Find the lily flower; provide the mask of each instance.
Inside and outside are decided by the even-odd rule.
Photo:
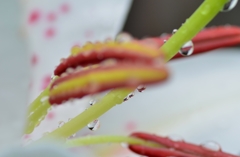
[[[48,147],[44,146],[45,140],[53,139],[70,148],[82,145],[103,143],[110,142],[126,142],[130,145],[130,149],[138,153],[142,151],[142,147],[146,150],[142,155],[155,156],[166,156],[170,155],[183,156],[215,156],[216,152],[208,154],[204,151],[199,153],[197,146],[191,144],[174,142],[170,140],[161,140],[164,138],[143,134],[135,134],[131,137],[114,136],[92,137],[69,139],[70,136],[89,124],[92,131],[98,124],[96,119],[117,104],[120,104],[133,97],[133,91],[136,89],[141,92],[148,85],[154,85],[157,83],[162,83],[169,77],[169,73],[166,67],[166,62],[173,58],[178,51],[184,56],[188,56],[194,53],[193,48],[193,42],[196,46],[195,51],[198,53],[226,46],[232,46],[239,43],[239,28],[235,27],[222,27],[203,30],[193,41],[190,41],[220,10],[232,8],[236,3],[226,0],[205,0],[198,10],[193,15],[178,31],[175,31],[173,36],[168,39],[155,38],[139,40],[135,39],[125,42],[109,41],[105,43],[88,43],[82,47],[74,47],[70,56],[62,61],[57,67],[54,72],[55,75],[49,85],[33,102],[29,107],[25,132],[27,134],[31,133],[45,117],[50,107],[63,104],[64,102],[105,91],[112,90],[106,95],[85,111],[49,134],[44,135],[41,139],[33,142],[21,149],[14,149],[10,151],[3,152],[3,156],[14,156],[18,155],[27,156],[56,156],[71,157],[72,155],[63,148]],[[165,152],[153,149],[147,147],[158,147],[162,145],[169,148]],[[221,152],[219,156],[235,156],[227,154]],[[184,152],[174,151],[168,151],[173,148]],[[215,35],[218,31],[224,33]],[[200,49],[205,45],[206,49]],[[141,145],[140,148],[133,145]],[[214,36],[207,36],[211,34],[212,32]]]

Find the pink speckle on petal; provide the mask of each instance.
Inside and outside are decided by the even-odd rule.
[[[137,123],[133,121],[128,121],[130,122],[127,122],[125,126],[125,130],[131,132],[137,129]]]
[[[55,117],[55,113],[53,112],[49,112],[46,118],[48,119],[46,120],[51,120]]]
[[[56,20],[57,17],[55,13],[54,12],[50,12],[47,16],[47,18],[48,22],[52,22]]]
[[[29,134],[25,134],[23,137],[24,140],[30,139],[31,135]]]
[[[33,24],[39,21],[41,15],[40,11],[36,9],[37,10],[33,10],[29,15],[28,22],[29,24]]]
[[[84,34],[85,38],[89,38],[93,37],[94,34],[92,30],[87,30],[87,32],[86,30]]]
[[[67,3],[63,3],[60,7],[60,9],[62,13],[66,13],[69,12],[70,8],[69,4]]]
[[[37,58],[39,58],[37,54],[36,55],[35,53],[31,55],[31,66],[35,66],[38,62],[39,59]]]
[[[56,32],[54,28],[48,28],[45,33],[45,37],[48,38],[52,38],[55,34]]]
[[[30,80],[29,87],[28,86],[29,90],[31,90],[33,86],[33,82],[31,81]]]
[[[44,90],[49,84],[51,80],[51,75],[47,75],[43,77],[42,81],[41,90]]]

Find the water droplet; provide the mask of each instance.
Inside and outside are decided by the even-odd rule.
[[[169,139],[176,142],[183,142],[184,141],[182,137],[178,135],[174,135],[176,134],[168,136]]]
[[[129,99],[133,97],[134,95],[134,93],[130,93],[128,96]]]
[[[37,120],[40,122],[44,120],[45,119],[45,115],[43,116],[42,116]]]
[[[115,41],[118,42],[129,42],[129,41],[133,40],[133,38],[130,34],[126,33],[120,33],[116,36]]]
[[[121,143],[121,146],[124,148],[128,148],[128,144],[126,143]]]
[[[73,138],[77,135],[75,134],[77,133],[73,134],[71,136],[70,135],[68,139]]]
[[[56,77],[55,76],[53,73],[51,76],[51,80],[52,80]]]
[[[71,73],[75,71],[73,68],[67,68],[66,72],[70,74]]]
[[[65,58],[61,58],[60,61],[60,63],[64,62],[66,59]]]
[[[69,75],[65,72],[61,74],[60,77],[65,77]]]
[[[63,126],[65,123],[64,121],[60,121],[58,124],[58,126],[59,128]]]
[[[201,147],[208,150],[213,151],[221,151],[221,146],[217,143],[212,141],[208,141],[208,142],[201,144]]]
[[[29,115],[30,116],[35,112],[30,112]]]
[[[179,30],[176,29],[175,28],[172,32],[172,34],[174,34]]]
[[[164,44],[168,41],[167,40],[163,40]]]
[[[124,102],[130,99],[127,97],[126,96],[123,100]]]
[[[49,99],[49,96],[45,96],[41,98],[40,101],[43,103]]]
[[[95,104],[95,100],[90,100],[89,105],[93,106]]]
[[[141,85],[137,87],[138,92],[142,92],[147,88],[145,87],[147,86]]]
[[[45,136],[49,134],[49,132],[45,132],[44,134],[43,132],[43,136]]]
[[[124,102],[128,100],[134,96],[134,93],[129,93],[131,94],[127,94],[129,95],[123,99]]]
[[[90,130],[95,131],[100,127],[100,121],[97,119],[87,125]]]
[[[237,5],[238,1],[239,0],[229,0],[229,2],[225,4],[225,5],[222,10],[222,12],[225,12],[230,11]]]
[[[184,56],[189,56],[193,53],[194,49],[194,46],[192,41],[189,41],[183,45],[180,50],[179,53]]]
[[[211,9],[210,5],[205,5],[204,8],[202,8],[201,14],[205,16],[208,15],[211,10]]]

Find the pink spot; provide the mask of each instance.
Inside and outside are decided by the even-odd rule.
[[[30,139],[31,135],[30,134],[26,134],[24,135],[23,136],[24,141],[25,140]]]
[[[79,42],[80,43],[76,43],[72,46],[75,47],[81,47],[82,44]]]
[[[43,77],[42,81],[41,90],[44,90],[49,84],[51,80],[51,75],[47,75]]]
[[[125,130],[131,132],[137,129],[137,125],[136,122],[132,121],[128,121],[130,122],[127,122],[125,126]]]
[[[50,22],[51,22],[55,21],[57,17],[55,13],[54,12],[50,12],[47,16],[47,20]]]
[[[37,58],[39,58],[37,54],[36,55],[35,53],[31,55],[31,66],[35,66],[38,62],[39,59]]]
[[[28,22],[29,24],[33,24],[39,21],[41,15],[40,11],[36,9],[37,10],[33,10],[29,15]]]
[[[92,30],[87,30],[87,32],[86,30],[84,34],[85,38],[89,38],[93,37],[94,34]]]
[[[54,28],[48,28],[45,33],[45,37],[48,38],[52,38],[55,34],[56,33]]]
[[[55,117],[55,113],[53,112],[49,112],[46,118],[49,120],[51,120]]]
[[[69,12],[70,8],[69,4],[67,3],[63,3],[60,7],[60,9],[62,13],[66,13]]]
[[[28,86],[29,90],[31,90],[33,86],[33,82],[31,81],[30,80],[29,87]]]

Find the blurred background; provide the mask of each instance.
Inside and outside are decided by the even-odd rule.
[[[153,0],[149,1],[143,0],[134,0],[133,2],[125,24],[123,30],[130,33],[134,36],[140,38],[150,36],[158,36],[166,32],[172,32],[172,30],[177,28],[181,26],[184,21],[194,12],[203,1],[204,0],[183,0],[179,1],[175,0]],[[236,25],[240,25],[240,21],[238,16],[240,12],[240,5],[237,5],[233,10],[229,12],[219,13],[215,19],[211,22],[210,22],[208,26],[213,26],[229,24]]]
[[[72,46],[77,45],[81,46],[87,41],[103,41],[107,38],[113,38],[121,31],[128,32],[134,36],[139,38],[151,36],[158,36],[165,32],[170,33],[184,22],[202,2],[202,0],[150,0],[137,0],[133,1],[127,0],[54,0],[50,1],[46,0],[0,0],[0,106],[0,147],[14,142],[20,138],[24,125],[24,117],[27,105],[44,89],[49,82],[52,72],[61,58],[68,56]],[[135,131],[145,131],[163,135],[177,135],[189,141],[200,144],[209,140],[217,141],[223,149],[232,153],[239,154],[240,150],[240,127],[237,123],[240,119],[240,101],[239,97],[240,89],[240,57],[239,48],[225,48],[184,59],[175,60],[168,63],[171,76],[167,83],[148,88],[144,93],[138,93],[131,99],[125,103],[117,106],[100,118],[101,126],[96,132],[90,131],[87,127],[80,131],[76,136],[82,136],[98,134],[117,134],[126,135]],[[45,133],[57,128],[61,121],[66,121],[85,110],[90,99],[89,97],[73,104],[65,104],[50,111],[44,121],[36,128],[32,134],[23,136],[23,140],[33,140],[39,138]],[[235,25],[240,25],[239,15],[240,11],[240,3],[231,12],[221,13],[208,25],[210,26],[230,24]],[[118,146],[108,146],[100,149],[96,148],[92,151],[88,151],[87,156],[121,156],[126,155],[130,156],[128,151]],[[80,151],[90,150],[87,148]]]

